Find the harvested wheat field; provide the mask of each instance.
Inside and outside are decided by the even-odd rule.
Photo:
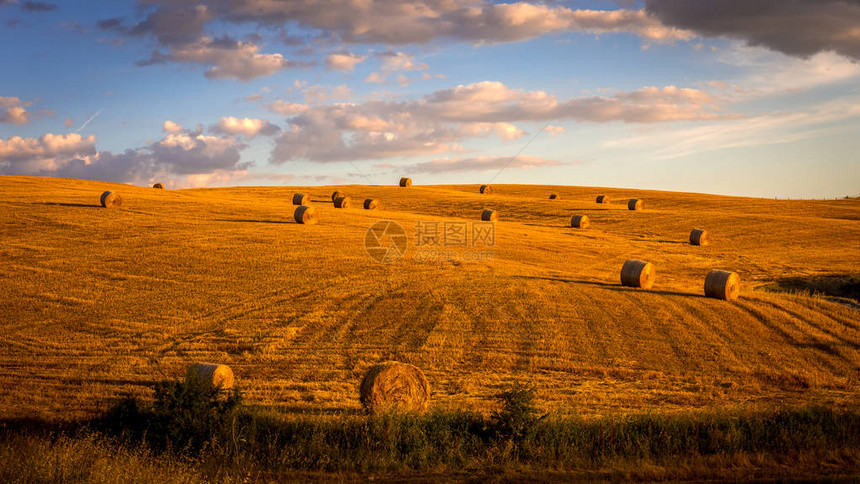
[[[860,200],[784,201],[622,189],[506,185],[494,187],[494,208],[506,216],[494,224],[495,243],[459,248],[416,246],[416,223],[472,223],[485,202],[472,186],[431,186],[267,187],[161,190],[81,180],[0,176],[0,386],[0,417],[35,417],[57,420],[94,416],[125,393],[151,399],[153,382],[183,376],[190,363],[205,361],[229,365],[248,402],[287,416],[300,413],[328,415],[360,413],[359,386],[367,369],[389,359],[417,366],[425,373],[431,389],[430,406],[491,412],[495,395],[515,381],[536,383],[539,406],[546,411],[591,416],[649,411],[668,413],[701,409],[820,403],[843,409],[860,406],[860,311],[853,301],[767,290],[784,279],[860,273]],[[365,253],[366,230],[378,220],[392,220],[403,226],[410,241],[404,256],[392,264],[380,264]],[[703,281],[713,268],[740,274],[740,298],[731,302],[704,297]],[[650,291],[620,286],[621,264],[630,259],[649,260],[657,269],[655,286]],[[334,189],[382,202],[374,212],[334,209],[329,198]],[[295,223],[291,194],[303,192],[320,215],[318,225]],[[104,211],[98,197],[107,190],[123,193],[122,208]],[[710,246],[690,246],[690,228],[706,227],[713,237]],[[586,214],[594,224],[586,231],[568,227],[572,214]],[[648,199],[648,210],[632,213],[626,205],[630,198]],[[599,193],[612,200],[608,205],[593,203]]]

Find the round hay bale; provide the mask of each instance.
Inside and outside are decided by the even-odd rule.
[[[560,200],[561,198],[561,196],[557,194],[551,194],[549,197],[549,199],[554,200]]]
[[[480,188],[480,193],[483,194],[488,194],[492,193],[492,189],[490,185],[482,185]]]
[[[643,200],[641,199],[632,199],[628,201],[628,209],[636,211],[643,210]]]
[[[737,273],[733,272],[718,270],[711,270],[705,278],[704,286],[704,290],[707,297],[730,301],[738,298],[740,288],[740,279]]]
[[[318,220],[318,216],[314,207],[303,205],[298,207],[297,207],[294,213],[294,219],[297,223],[302,224],[316,224]]]
[[[624,286],[648,289],[653,286],[655,277],[655,271],[653,265],[648,262],[637,260],[627,260],[624,264],[621,271],[621,284]]]
[[[691,245],[701,246],[705,246],[710,244],[710,235],[708,231],[703,229],[693,229],[690,234],[689,240]]]
[[[497,211],[488,209],[486,209],[482,211],[481,218],[482,221],[494,221],[498,220],[498,215]]]
[[[586,215],[573,215],[571,219],[570,226],[574,228],[587,229],[590,225],[590,218]]]
[[[402,187],[408,187],[412,186],[412,178],[403,177],[400,179],[399,186]]]
[[[599,195],[596,199],[596,203],[601,204],[608,204],[610,200],[608,196],[603,195]]]
[[[163,189],[165,188],[163,184],[161,183],[155,183],[153,186],[153,188],[158,189]]]
[[[109,191],[105,191],[100,198],[100,202],[103,207],[108,208],[120,208],[122,204],[122,200],[121,196],[117,193]]]
[[[305,194],[301,193],[297,193],[293,195],[292,201],[293,205],[306,205],[309,201],[309,196]]]
[[[337,198],[334,201],[334,206],[337,208],[347,209],[351,207],[351,198],[342,196]]]
[[[344,196],[342,192],[338,191],[334,191],[336,192],[333,192],[331,197],[332,201],[333,201],[340,197]]]
[[[360,400],[362,405],[366,410],[376,413],[387,410],[415,411],[420,412],[425,410],[429,399],[429,384],[423,372],[418,368],[412,365],[391,361],[372,366],[366,373],[360,385]]]
[[[372,199],[367,199],[365,200],[363,205],[365,210],[373,210],[378,208],[378,201],[375,199],[370,198]]]
[[[208,384],[212,388],[216,388],[220,390],[227,390],[232,388],[235,382],[234,375],[229,366],[221,364],[211,363],[194,363],[187,370],[186,378],[199,378]]]

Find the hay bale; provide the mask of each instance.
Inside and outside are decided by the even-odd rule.
[[[153,188],[158,189],[164,189],[164,185],[161,183],[155,183],[153,186]]]
[[[636,211],[643,210],[643,200],[641,199],[632,199],[628,201],[628,209]]]
[[[482,185],[480,188],[480,193],[483,194],[488,194],[492,193],[492,189],[490,185]]]
[[[363,407],[367,410],[375,413],[387,410],[415,411],[420,412],[425,410],[429,399],[429,384],[423,372],[418,368],[412,365],[391,361],[372,366],[366,373],[360,385],[360,400]]]
[[[494,221],[498,220],[498,213],[494,210],[486,209],[482,211],[481,218],[482,221]]]
[[[608,196],[603,195],[599,195],[596,199],[596,203],[601,204],[608,204],[610,200]]]
[[[122,204],[122,200],[121,196],[117,193],[109,191],[105,191],[100,198],[100,202],[103,207],[108,208],[120,208]]]
[[[347,209],[351,207],[351,198],[342,196],[337,198],[334,201],[334,206],[337,208]]]
[[[373,210],[378,208],[378,201],[375,199],[370,198],[372,199],[367,199],[365,200],[363,205],[365,210]]]
[[[333,201],[340,197],[344,196],[342,192],[338,191],[334,191],[336,192],[333,192],[331,197],[332,201]]]
[[[293,205],[297,205],[299,206],[303,205],[307,205],[309,201],[309,196],[305,194],[301,193],[297,193],[293,195],[292,201]]]
[[[318,216],[316,211],[313,207],[305,205],[297,207],[294,213],[294,219],[297,223],[302,224],[316,224],[318,220]]]
[[[556,194],[551,194],[549,197],[549,199],[554,200],[559,200],[561,199],[560,195]]]
[[[740,287],[740,279],[737,273],[719,270],[711,270],[705,278],[704,286],[704,290],[707,297],[730,301],[738,298]]]
[[[222,390],[227,390],[233,388],[235,382],[234,375],[229,366],[221,364],[211,363],[194,363],[188,369],[186,376],[187,379],[196,378],[200,378],[212,388],[216,388]]]
[[[710,235],[708,231],[703,229],[693,229],[690,234],[689,240],[691,245],[701,246],[705,246],[710,244]]]
[[[627,260],[624,264],[621,271],[621,284],[625,286],[647,289],[653,287],[655,276],[655,271],[653,265],[648,262],[637,260]]]
[[[571,219],[570,226],[574,228],[587,229],[590,225],[590,218],[586,215],[573,215]]]
[[[412,182],[411,178],[403,177],[400,179],[399,186],[402,187],[408,187],[412,186]]]

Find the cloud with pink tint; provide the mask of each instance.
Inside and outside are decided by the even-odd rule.
[[[299,159],[322,162],[430,155],[456,150],[465,140],[491,136],[504,140],[514,140],[526,135],[514,122],[550,122],[562,119],[584,122],[654,123],[680,120],[691,121],[722,119],[733,116],[720,111],[720,99],[700,90],[669,86],[661,88],[647,87],[635,91],[560,100],[544,91],[527,91],[510,88],[499,82],[485,81],[441,90],[413,100],[372,100],[359,103],[343,103],[313,106],[288,119],[288,125],[276,139],[269,162],[277,164]],[[556,127],[550,133],[559,132]]]
[[[251,42],[238,41],[228,37],[212,38],[205,36],[193,42],[173,45],[169,46],[166,54],[156,49],[148,59],[137,63],[142,66],[172,62],[198,64],[209,67],[203,74],[210,79],[231,79],[243,81],[248,81],[261,77],[268,76],[285,69],[304,65],[299,63],[288,60],[278,53],[268,54],[259,53],[259,46]]]
[[[822,126],[833,123],[847,123],[852,120],[860,120],[860,98],[856,97],[836,100],[812,109],[791,112],[779,111],[735,120],[731,123],[706,123],[701,126],[664,130],[656,127],[644,134],[610,141],[605,144],[605,148],[624,148],[640,150],[653,150],[655,159],[671,159],[706,152],[731,148],[778,145],[811,138],[820,135]]]
[[[563,101],[543,91],[524,91],[510,88],[499,82],[484,81],[477,83],[436,91],[414,105],[416,109],[429,116],[452,121],[503,122],[514,120],[542,121],[567,118],[581,121],[643,123],[671,121],[716,119],[725,116],[714,109],[720,101],[704,92],[693,89],[679,89],[673,86],[661,88],[647,87],[631,92],[618,92],[608,96],[593,96],[573,98]]]
[[[325,63],[327,68],[331,70],[344,71],[353,71],[356,65],[364,61],[367,57],[352,53],[344,52],[342,53],[334,53],[327,55]]]
[[[345,178],[328,175],[302,175],[268,172],[259,172],[246,170],[218,170],[211,173],[174,177],[171,181],[171,188],[188,188],[222,186],[234,186],[242,184],[269,184],[274,181],[284,184],[304,184],[308,183],[315,184],[322,183],[337,184],[346,182]]]
[[[24,138],[15,136],[5,140],[0,139],[0,174],[28,175],[41,174],[57,170],[71,158],[80,157],[84,158],[96,155],[95,144],[95,136],[84,137],[76,132],[63,135],[47,133],[38,138]]]
[[[504,168],[527,169],[550,166],[559,166],[567,164],[558,161],[535,156],[520,155],[516,157],[509,157],[483,156],[467,158],[438,158],[430,161],[406,165],[400,167],[408,173],[427,173],[431,174],[469,172],[496,170]]]
[[[163,124],[163,132],[168,133],[178,133],[184,130],[181,125],[170,120],[166,120]]]
[[[373,83],[377,83],[381,84],[386,82],[385,76],[377,72],[372,72],[363,80],[366,82]]]
[[[308,110],[308,105],[293,103],[287,100],[277,99],[266,107],[274,113],[291,116],[302,113]]]
[[[0,174],[54,176],[145,184],[154,177],[167,180],[173,177],[248,170],[250,163],[240,163],[240,151],[247,147],[232,137],[207,136],[200,131],[181,130],[169,133],[161,140],[137,149],[130,149],[117,154],[107,151],[95,151],[95,136],[82,137],[78,132],[62,135],[46,134],[37,139],[16,137],[0,141]]]
[[[381,68],[381,72],[373,72],[365,78],[365,82],[376,83],[386,83],[390,76],[399,71],[412,71],[425,70],[429,68],[428,64],[421,62],[416,62],[414,54],[399,51],[387,50],[374,55],[380,60]],[[404,87],[408,86],[413,80],[407,76],[401,73],[395,77],[396,82]],[[433,76],[425,72],[417,79],[426,80],[431,79]]]
[[[473,137],[485,137],[492,134],[498,138],[506,141],[519,139],[527,134],[526,132],[514,125],[506,122],[486,123],[477,122],[473,123],[467,123],[460,126],[459,132],[464,138]]]
[[[746,47],[737,43],[720,51],[716,57],[721,63],[743,67],[743,74],[734,79],[707,82],[713,89],[734,102],[767,97],[778,97],[823,88],[830,88],[860,82],[860,63],[833,52],[822,52],[806,58],[790,57],[761,48]]]
[[[205,2],[150,0],[163,7],[180,3],[187,5],[209,4],[209,11],[216,12],[218,19],[235,24],[250,23],[263,26],[281,27],[294,23],[306,28],[320,30],[347,43],[364,43],[393,45],[424,44],[437,40],[446,39],[483,43],[497,43],[522,41],[553,33],[568,32],[589,34],[632,33],[650,42],[663,42],[691,39],[693,34],[683,29],[665,26],[654,16],[643,10],[594,10],[572,9],[559,5],[520,2],[499,4],[487,1],[456,2],[445,0],[382,0],[371,2],[356,2],[352,0],[337,0],[325,2],[256,0],[212,0]]]
[[[333,87],[322,85],[313,85],[302,88],[302,93],[307,104],[318,104],[333,100],[344,100],[349,98],[353,94],[351,89],[346,84]]]
[[[349,44],[361,43],[392,45],[425,44],[440,40],[463,41],[479,44],[488,44],[525,41],[550,34],[573,33],[596,35],[615,33],[632,33],[647,42],[669,42],[694,38],[690,31],[664,25],[646,10],[598,10],[572,9],[559,5],[520,2],[502,3],[480,0],[457,2],[446,0],[380,0],[369,2],[338,0],[325,2],[254,0],[140,0],[145,17],[130,25],[122,18],[105,18],[96,22],[98,29],[116,35],[115,42],[121,45],[126,38],[147,38],[156,41],[156,48],[148,59],[138,62],[142,66],[172,62],[203,65],[208,79],[232,79],[246,81],[273,74],[284,69],[309,66],[304,62],[291,61],[278,52],[260,53],[261,34],[252,31],[241,40],[211,34],[208,30],[221,24],[244,25],[265,29],[299,27],[317,32],[318,37]],[[412,54],[388,50],[380,55],[385,71],[426,69],[426,64],[415,62]],[[329,70],[351,71],[366,57],[346,52],[326,55],[325,64]]]
[[[205,136],[200,130],[169,134],[162,140],[152,144],[141,150],[151,157],[156,165],[173,173],[182,174],[193,174],[206,173],[215,169],[235,169],[240,166],[240,150],[246,147],[231,137]]]
[[[226,135],[238,135],[243,136],[248,139],[252,139],[259,135],[266,136],[271,136],[277,134],[280,130],[278,127],[265,120],[250,118],[222,117],[215,126],[210,127],[210,131],[217,134]]]
[[[549,125],[545,127],[545,131],[549,133],[552,137],[558,134],[565,133],[566,131],[563,127],[557,126]]]
[[[420,63],[416,62],[414,54],[404,52],[387,50],[376,54],[376,57],[380,59],[382,69],[388,71],[396,71],[401,70],[405,71],[424,70],[430,68],[427,64],[422,62]]]
[[[29,123],[31,115],[26,109],[31,103],[22,101],[16,97],[0,97],[0,123],[20,125]]]

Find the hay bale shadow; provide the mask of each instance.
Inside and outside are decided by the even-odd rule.
[[[54,206],[72,207],[93,208],[101,208],[101,205],[97,204],[68,203],[50,202],[37,202],[33,204],[39,205]]]

